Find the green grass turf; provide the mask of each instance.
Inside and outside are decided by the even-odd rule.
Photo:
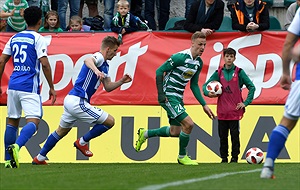
[[[200,164],[197,166],[184,166],[177,164],[139,163],[129,164],[112,163],[112,164],[74,164],[51,163],[46,166],[34,166],[30,164],[20,164],[20,169],[8,169],[4,168],[4,164],[1,164],[0,173],[0,190],[13,189],[28,189],[32,190],[35,189],[41,190],[46,189],[71,189],[69,190],[81,189],[85,190],[90,189],[139,189],[154,185],[170,184],[168,183],[179,182],[174,186],[168,186],[161,189],[199,189],[208,190],[212,189],[221,190],[225,189],[232,190],[300,190],[300,163],[277,163],[275,167],[275,173],[276,179],[272,180],[259,178],[260,172],[262,165],[252,165],[243,163],[235,164]],[[256,170],[255,172],[234,174],[235,172],[249,171]],[[182,180],[189,180],[194,179],[191,183],[184,184]],[[216,174],[222,174],[227,175],[224,177]],[[154,186],[148,189],[154,189]]]

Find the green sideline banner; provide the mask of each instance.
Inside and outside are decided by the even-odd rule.
[[[136,152],[134,146],[137,139],[137,130],[142,127],[151,129],[169,125],[165,111],[159,106],[125,106],[99,106],[103,109],[115,117],[115,126],[110,130],[101,136],[90,141],[90,149],[95,155],[90,158],[84,156],[73,147],[74,141],[88,131],[92,127],[85,123],[77,122],[68,135],[58,142],[57,146],[47,155],[50,163],[175,163],[178,153],[178,138],[150,138],[143,146],[141,152]],[[241,152],[239,159],[239,163],[245,163],[245,152],[251,147],[259,147],[266,153],[269,138],[272,130],[280,121],[284,110],[284,106],[260,105],[251,105],[246,108],[246,113],[240,123]],[[188,154],[200,163],[216,163],[220,162],[219,151],[219,139],[217,131],[217,121],[213,121],[207,117],[203,111],[202,106],[194,105],[186,106],[187,112],[193,119],[196,125],[192,132],[188,149]],[[44,106],[44,115],[37,132],[20,151],[20,163],[30,163],[33,157],[37,155],[48,137],[58,126],[63,109],[63,106]],[[299,141],[300,137],[300,128],[299,123],[289,136],[284,148],[280,154],[276,162],[300,162],[300,157]],[[4,144],[3,140],[6,123],[7,109],[5,106],[0,106],[0,137],[2,140],[0,142],[0,157],[2,163],[4,160]],[[216,113],[216,105],[210,105],[211,109]],[[20,124],[22,127],[26,122],[22,117]],[[228,150],[230,155],[231,149]]]

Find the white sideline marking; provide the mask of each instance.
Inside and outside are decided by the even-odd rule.
[[[139,190],[159,190],[167,187],[183,185],[183,184],[187,184],[196,182],[209,180],[213,179],[217,179],[228,176],[232,175],[241,174],[251,173],[261,171],[261,169],[256,169],[254,170],[243,171],[235,172],[230,172],[218,174],[213,175],[205,177],[200,178],[196,178],[187,180],[177,181],[163,184],[153,185],[148,186],[140,188]]]

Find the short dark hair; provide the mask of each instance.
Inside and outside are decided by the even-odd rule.
[[[39,7],[35,6],[31,6],[27,8],[24,11],[24,18],[28,27],[36,26],[39,21],[40,19],[41,21],[42,15],[42,11]]]
[[[106,48],[107,47],[111,48],[115,46],[116,44],[119,48],[120,44],[120,42],[113,36],[106,36],[102,41],[101,49],[102,48]]]
[[[232,48],[227,48],[223,50],[223,53],[224,57],[226,53],[227,54],[232,55],[230,54],[234,55],[235,58],[236,55],[236,51]]]

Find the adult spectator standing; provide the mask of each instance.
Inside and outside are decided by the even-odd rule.
[[[190,32],[202,31],[206,36],[207,36],[213,33],[214,31],[219,29],[223,20],[224,10],[224,2],[221,0],[201,0],[199,1],[195,1],[192,5],[184,26],[184,29]]]
[[[66,25],[67,27],[66,20],[66,14],[68,6],[69,4],[70,8],[70,15],[69,20],[72,16],[77,15],[78,15],[80,4],[80,0],[58,0],[58,11],[60,23],[60,27],[65,31],[66,31]]]
[[[51,0],[51,10],[59,11],[58,10],[58,0]]]
[[[104,21],[104,25],[103,27],[104,31],[111,31],[111,25],[112,19],[114,15],[115,1],[116,0],[103,0],[103,4],[104,2],[104,17],[103,15]],[[99,0],[101,1],[102,1],[102,0]]]
[[[232,29],[246,32],[259,31],[261,31],[268,30],[270,26],[269,16],[269,12],[265,2],[263,2],[260,0],[237,0],[239,1],[234,4],[228,7],[228,9],[231,13],[232,23]]]
[[[287,30],[291,23],[300,5],[300,0],[296,0],[296,2],[292,3],[287,10],[286,15],[285,23],[284,24],[284,28]]]
[[[93,17],[99,15],[98,8],[98,0],[81,0],[80,2],[79,15],[82,19],[83,15],[83,11],[84,3],[86,3],[88,8],[89,13],[89,17]]]
[[[145,18],[148,22],[148,25],[150,29],[155,30],[157,29],[157,27],[155,19],[155,3],[157,3],[159,4],[158,15],[158,22],[159,30],[164,30],[166,24],[169,19],[170,9],[170,1],[172,0],[145,0]]]
[[[28,4],[28,6],[35,6],[40,7],[40,3],[42,3],[40,1],[42,0],[26,0]]]

